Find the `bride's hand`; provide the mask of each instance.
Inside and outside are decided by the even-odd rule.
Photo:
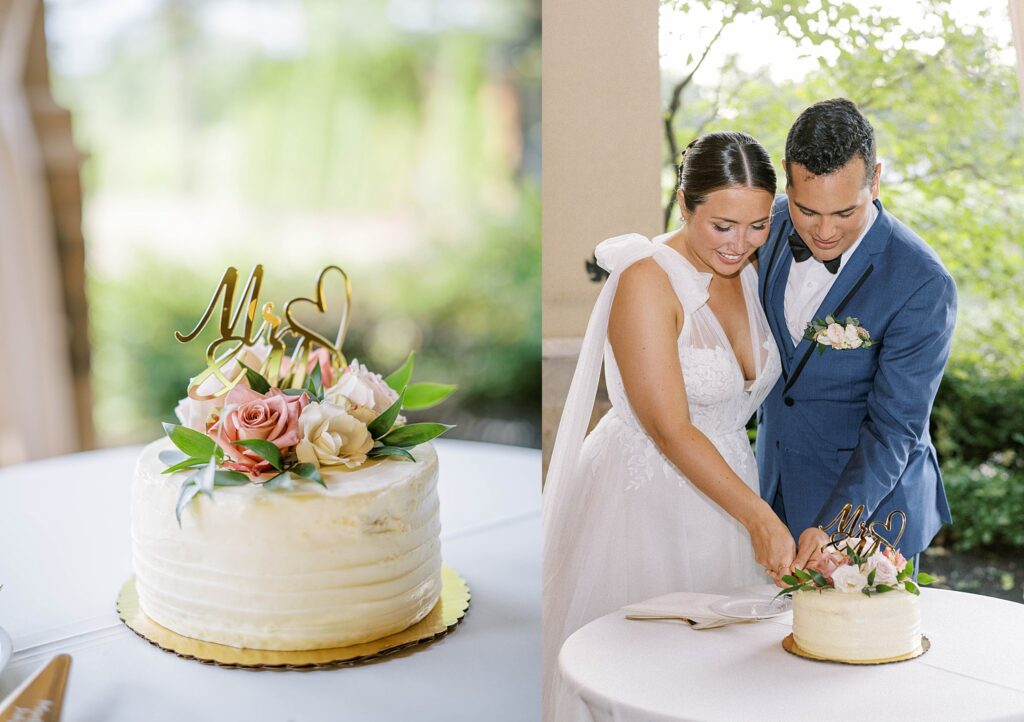
[[[796,545],[788,528],[766,504],[764,509],[747,527],[756,560],[772,578],[776,585],[782,587],[787,586],[781,580],[782,575],[790,574],[796,551]]]

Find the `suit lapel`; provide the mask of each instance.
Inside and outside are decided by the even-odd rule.
[[[788,374],[792,359],[793,349],[785,319],[784,309],[786,284],[792,262],[792,256],[788,249],[787,237],[792,231],[792,224],[785,223],[773,247],[766,273],[763,301],[769,323],[774,333],[784,368],[784,374]]]
[[[886,247],[892,228],[891,218],[885,213],[880,201],[874,201],[879,215],[858,248],[842,270],[816,311],[814,318],[824,319],[826,315],[835,314],[840,323],[844,316],[852,313],[850,305],[873,270],[876,258]],[[810,340],[803,338],[793,351],[784,387],[787,391],[797,380],[813,353],[816,344]],[[809,322],[814,319],[805,319]]]

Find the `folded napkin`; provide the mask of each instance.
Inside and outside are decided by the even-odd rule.
[[[623,607],[622,611],[628,615],[673,616],[685,618],[690,621],[691,629],[707,629],[736,624],[748,623],[757,620],[727,617],[711,610],[710,606],[720,600],[728,600],[730,596],[690,592],[679,592],[664,595]]]

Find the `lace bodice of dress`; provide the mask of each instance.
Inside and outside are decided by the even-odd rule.
[[[752,346],[755,350],[756,378],[746,383],[729,341],[717,319],[707,304],[710,274],[700,273],[676,250],[664,244],[668,234],[653,239],[653,257],[668,276],[683,308],[684,323],[677,342],[692,423],[711,439],[742,430],[746,423],[770,391],[781,371],[779,355],[758,298],[756,270],[749,265],[740,273],[750,327]],[[642,432],[642,427],[631,409],[610,343],[606,342],[604,358],[605,377],[610,400],[615,411],[624,423]]]

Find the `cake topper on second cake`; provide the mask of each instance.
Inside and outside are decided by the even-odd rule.
[[[338,266],[327,266],[318,274],[313,298],[297,297],[285,302],[283,318],[276,314],[272,302],[260,303],[264,267],[256,265],[236,305],[238,271],[231,266],[224,272],[204,313],[190,332],[174,334],[183,344],[194,340],[208,325],[219,305],[217,336],[206,348],[206,368],[190,381],[187,394],[174,410],[181,424],[164,424],[165,432],[181,453],[168,449],[160,455],[170,473],[192,470],[182,483],[176,509],[179,525],[183,509],[200,493],[211,497],[214,487],[255,483],[266,489],[290,489],[302,479],[326,486],[322,468],[355,469],[372,459],[415,460],[410,450],[453,428],[441,423],[407,423],[402,411],[425,409],[440,403],[455,390],[455,385],[411,382],[415,354],[411,352],[401,366],[385,378],[355,360],[347,361],[342,348],[350,321],[351,287],[347,274]],[[341,315],[333,342],[298,318],[295,312],[308,305],[322,315],[341,306]],[[332,273],[340,274],[344,290],[340,298],[327,299],[324,280]]]

